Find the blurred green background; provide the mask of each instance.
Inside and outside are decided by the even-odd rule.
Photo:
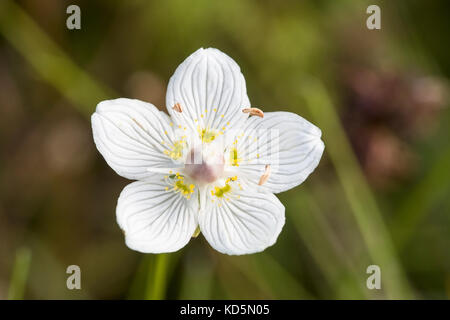
[[[450,298],[450,140],[448,99],[450,10],[449,1],[274,1],[240,0],[218,1],[124,1],[0,0],[0,299],[120,299],[124,298],[221,299],[382,299],[387,298],[446,299]],[[286,224],[276,244],[261,254],[232,257],[213,251],[201,235],[176,254],[154,256],[128,250],[114,216],[117,197],[128,181],[113,173],[94,147],[89,118],[98,102],[106,98],[125,97],[142,99],[164,108],[165,87],[176,66],[199,47],[217,47],[235,59],[245,74],[250,102],[266,111],[281,110],[296,112],[322,128],[326,149],[320,165],[303,185],[278,196],[286,207]],[[66,266],[74,264],[81,266],[82,290],[66,289]],[[366,29],[366,7],[372,3],[381,6],[381,30]],[[81,30],[66,29],[66,7],[72,3],[81,7]],[[366,268],[373,263],[381,268],[382,290],[368,290]]]

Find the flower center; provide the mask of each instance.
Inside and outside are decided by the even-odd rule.
[[[224,168],[224,158],[223,151],[216,148],[212,148],[208,146],[203,145],[202,147],[195,147],[191,149],[187,156],[185,164],[185,173],[198,183],[201,184],[205,184],[210,183],[215,181],[222,176]]]

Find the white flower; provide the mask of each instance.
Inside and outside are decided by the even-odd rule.
[[[148,253],[174,252],[184,246],[200,231],[213,248],[225,254],[247,254],[261,251],[275,243],[285,221],[284,207],[274,194],[285,191],[302,183],[318,164],[324,149],[320,129],[296,114],[285,112],[264,113],[258,109],[251,107],[247,96],[245,80],[238,65],[227,55],[216,49],[198,49],[179,66],[170,80],[167,90],[166,104],[170,117],[150,104],[141,101],[124,98],[100,102],[91,118],[95,144],[107,162],[119,175],[136,181],[126,186],[120,195],[116,211],[118,224],[124,232],[127,246],[135,250]]]

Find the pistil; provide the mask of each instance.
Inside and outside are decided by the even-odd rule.
[[[209,152],[205,149],[201,147],[191,149],[186,159],[185,167],[184,171],[194,180],[200,184],[205,184],[210,183],[215,181],[222,176],[224,168],[224,159],[223,154],[220,150],[214,151],[209,150]]]

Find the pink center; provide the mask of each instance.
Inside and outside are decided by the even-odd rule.
[[[222,175],[224,168],[224,158],[223,153],[214,153],[210,154],[202,152],[201,148],[193,148],[187,156],[185,164],[185,171],[187,175],[188,175],[197,182],[201,184],[211,183],[218,179]]]

